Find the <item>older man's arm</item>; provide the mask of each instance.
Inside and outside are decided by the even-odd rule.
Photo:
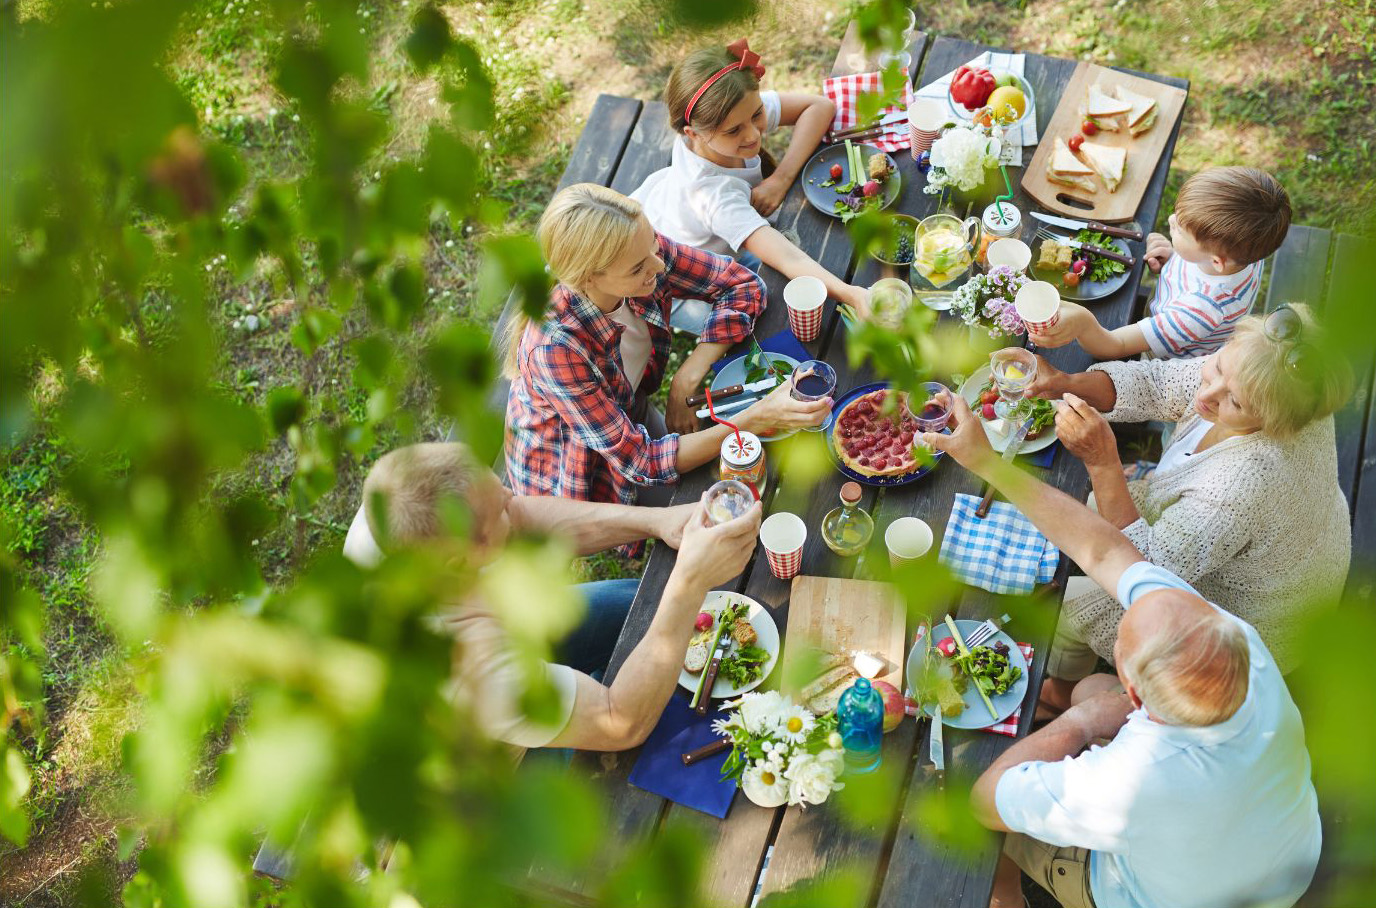
[[[1079,753],[1096,739],[1112,737],[1124,724],[1133,707],[1128,697],[1121,692],[1100,693],[1072,707],[1043,728],[1010,747],[980,776],[971,790],[971,805],[975,818],[984,826],[999,831],[1011,831],[998,812],[996,798],[998,784],[1005,772],[1021,764],[1031,762],[1054,762]]]
[[[1078,501],[1005,461],[994,452],[982,427],[961,395],[952,395],[953,430],[950,434],[924,433],[921,439],[928,445],[952,455],[964,467],[990,483],[1012,503],[1045,535],[1084,570],[1087,575],[1106,590],[1115,590],[1122,573],[1133,564],[1144,560],[1142,555],[1119,529]]]
[[[646,507],[585,501],[548,496],[515,496],[507,508],[515,531],[540,532],[570,539],[579,555],[593,554],[615,546],[648,538],[658,538],[677,549],[686,522],[697,505],[693,503],[670,507]]]

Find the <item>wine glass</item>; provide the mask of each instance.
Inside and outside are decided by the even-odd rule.
[[[948,425],[951,409],[951,392],[946,386],[938,382],[931,381],[921,384],[922,397],[910,397],[906,406],[908,414],[913,420],[918,429],[923,432],[940,432]],[[915,400],[923,400],[922,404],[916,407],[912,406]],[[943,392],[946,397],[938,399]]]
[[[796,400],[808,402],[821,400],[833,395],[837,381],[835,370],[826,362],[818,360],[808,360],[798,364],[791,376],[791,396]],[[820,431],[825,424],[824,420],[821,425],[804,427],[806,431]]]
[[[1037,375],[1037,363],[1035,355],[1022,348],[1011,347],[1002,349],[991,354],[991,369],[994,382],[1000,394],[1000,399],[995,405],[995,412],[999,418],[1010,419],[1010,412],[1022,401],[1027,389]]]

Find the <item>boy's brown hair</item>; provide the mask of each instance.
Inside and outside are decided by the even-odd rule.
[[[422,443],[394,450],[380,458],[370,471],[363,485],[365,512],[370,532],[382,549],[440,537],[446,533],[441,511],[442,502],[447,499],[468,503],[476,474],[467,447],[457,443]]]
[[[1247,265],[1264,259],[1281,246],[1289,227],[1292,213],[1288,194],[1276,179],[1261,169],[1237,166],[1226,166],[1207,169],[1189,178],[1182,187],[1177,198],[1175,210],[1176,222],[1190,233],[1206,251],[1240,265]]]

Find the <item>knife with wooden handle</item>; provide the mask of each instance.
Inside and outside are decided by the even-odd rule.
[[[730,749],[733,745],[730,738],[722,738],[681,755],[681,759],[684,766],[690,766]]]
[[[694,710],[698,716],[705,716],[710,708],[711,696],[711,691],[717,676],[721,662],[730,646],[731,637],[724,633],[720,638],[718,646],[704,672],[702,683],[702,695]]]

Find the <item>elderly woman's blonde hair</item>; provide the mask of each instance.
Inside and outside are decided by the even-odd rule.
[[[1302,304],[1290,304],[1290,308],[1300,317],[1304,329],[1297,340],[1273,340],[1265,335],[1265,316],[1249,316],[1240,321],[1229,344],[1233,349],[1233,366],[1240,393],[1247,407],[1260,419],[1262,431],[1282,441],[1292,437],[1312,422],[1331,414],[1346,403],[1353,391],[1353,373],[1347,359],[1327,342],[1309,307]],[[1298,344],[1305,346],[1299,368],[1291,365]]]
[[[1141,642],[1121,660],[1123,676],[1130,682],[1147,710],[1158,719],[1171,725],[1205,727],[1226,721],[1242,706],[1249,688],[1250,654],[1245,633],[1237,622],[1210,608],[1212,613],[1182,624],[1173,622],[1160,628],[1154,636]]]
[[[545,260],[555,280],[583,294],[593,276],[605,271],[627,250],[634,238],[642,213],[640,203],[609,188],[594,183],[580,183],[569,186],[557,193],[542,215],[537,227],[537,236]],[[506,326],[506,356],[504,371],[508,378],[515,378],[519,373],[518,354],[521,337],[530,319],[523,313],[514,313]]]

